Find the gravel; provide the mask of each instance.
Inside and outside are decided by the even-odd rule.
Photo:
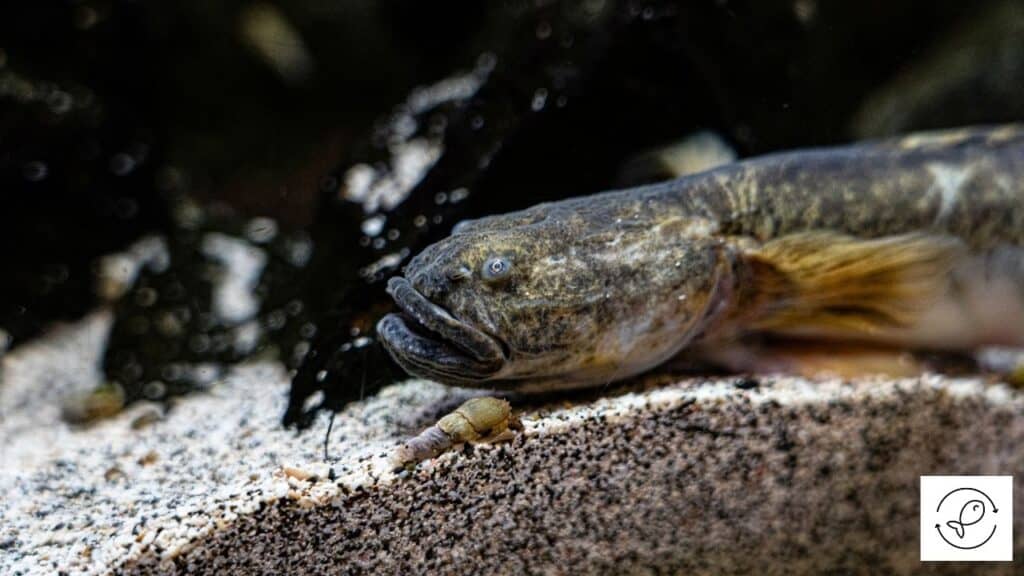
[[[169,408],[142,403],[89,427],[71,426],[59,418],[64,399],[95,385],[109,316],[99,313],[3,357],[0,392],[0,574],[303,573],[653,573],[657,572],[770,573],[965,571],[980,566],[991,572],[1013,573],[1012,565],[921,565],[917,560],[919,474],[1015,474],[1016,494],[1024,493],[1024,393],[983,379],[928,376],[904,380],[810,381],[792,378],[675,378],[618,389],[604,398],[563,398],[525,407],[523,432],[511,443],[454,450],[409,472],[393,473],[388,461],[397,445],[473,394],[422,381],[407,381],[338,414],[331,435],[329,463],[322,460],[326,415],[301,433],[279,427],[288,387],[285,371],[271,363],[239,365],[207,391],[178,400]],[[1017,505],[1015,552],[1024,555],[1021,518],[1024,506]]]

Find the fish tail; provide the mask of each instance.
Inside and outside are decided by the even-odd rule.
[[[951,520],[947,522],[947,526],[954,530],[958,537],[962,539],[964,537],[965,531],[964,525],[958,521]]]

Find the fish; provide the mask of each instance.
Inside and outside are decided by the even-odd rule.
[[[1024,125],[1012,124],[934,131],[832,147],[802,149],[746,159],[671,181],[540,204],[520,211],[460,222],[449,236],[423,249],[386,286],[398,309],[379,320],[376,333],[391,356],[407,373],[451,385],[529,393],[600,386],[647,372],[686,351],[715,363],[732,356],[740,369],[756,366],[758,355],[728,353],[752,334],[807,339],[817,342],[876,344],[911,349],[968,350],[987,345],[1024,346]]]
[[[984,517],[986,510],[983,502],[977,499],[966,502],[962,507],[957,520],[953,520],[947,521],[947,526],[954,530],[959,538],[963,539],[965,535],[965,528],[978,523]]]

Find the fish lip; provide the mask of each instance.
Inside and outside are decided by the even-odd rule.
[[[486,362],[507,361],[503,348],[496,338],[489,335],[452,315],[447,309],[429,300],[421,293],[404,277],[398,276],[390,279],[386,289],[401,310],[423,327],[453,344],[478,360]]]
[[[481,362],[446,340],[423,335],[420,330],[409,325],[415,320],[404,314],[392,313],[384,316],[377,324],[377,332],[381,342],[399,366],[409,374],[451,385],[473,387],[491,379],[500,371],[501,364]]]
[[[387,289],[401,312],[385,316],[378,324],[378,332],[384,345],[404,369],[415,374],[425,375],[450,381],[467,378],[477,380],[488,377],[499,371],[508,358],[501,343],[495,338],[455,317],[446,309],[430,301],[405,278],[400,276],[389,279]]]

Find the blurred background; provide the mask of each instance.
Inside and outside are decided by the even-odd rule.
[[[68,419],[90,420],[142,397],[160,401],[202,387],[232,363],[255,357],[278,357],[297,372],[288,421],[300,423],[311,407],[337,407],[394,379],[394,369],[373,341],[372,325],[389,304],[379,284],[422,246],[444,235],[460,219],[525,207],[533,203],[659,179],[658,152],[703,133],[741,157],[775,150],[879,137],[907,131],[1024,119],[1024,6],[1011,0],[821,2],[817,0],[567,1],[424,2],[343,0],[244,1],[50,0],[5,3],[0,14],[0,353],[104,306],[114,314],[102,388],[68,406]]]

